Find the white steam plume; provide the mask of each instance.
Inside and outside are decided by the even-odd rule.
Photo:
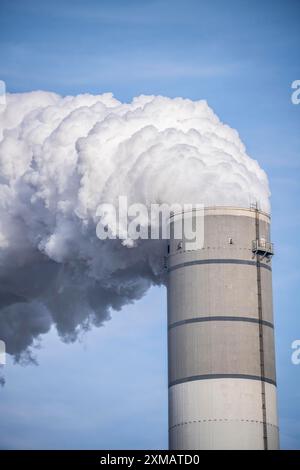
[[[269,212],[269,192],[266,174],[247,154],[237,132],[221,122],[205,102],[141,95],[128,104],[119,102],[110,94],[69,96],[64,98],[54,93],[34,92],[7,95],[7,105],[0,110],[0,338],[6,342],[7,351],[18,359],[27,355],[36,338],[48,331],[53,323],[64,340],[74,340],[79,331],[93,325],[100,325],[109,318],[110,312],[141,297],[151,285],[163,282],[161,274],[165,242],[141,240],[132,249],[118,240],[101,241],[96,237],[97,211],[98,204],[116,202],[119,195],[127,195],[129,203],[202,203],[207,204],[248,206],[252,202],[259,201],[261,208]]]

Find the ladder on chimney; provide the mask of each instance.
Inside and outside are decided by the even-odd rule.
[[[258,251],[255,253],[256,257],[257,285],[258,305],[259,332],[259,343],[260,361],[261,383],[262,410],[263,424],[263,436],[264,450],[268,450],[267,420],[266,409],[265,377],[265,369],[264,346],[263,323],[262,294],[261,277],[260,252]],[[259,213],[258,205],[256,203],[255,214],[255,222],[256,240],[260,240]]]

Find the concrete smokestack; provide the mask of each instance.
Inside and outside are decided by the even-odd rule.
[[[273,317],[272,304],[272,281],[271,260],[273,249],[270,240],[270,217],[256,208],[213,207],[204,209],[204,248],[196,250],[185,250],[185,239],[180,241],[171,236],[168,259],[168,337],[169,387],[169,449],[279,449],[279,439],[277,415]]]

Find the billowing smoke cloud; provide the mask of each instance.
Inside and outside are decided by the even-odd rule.
[[[33,343],[54,324],[64,340],[71,341],[75,339],[79,331],[100,325],[109,318],[111,311],[140,298],[151,285],[162,283],[164,241],[139,240],[133,248],[118,240],[99,240],[96,235],[97,207],[102,203],[115,203],[120,195],[127,195],[129,203],[195,203],[248,206],[258,200],[262,209],[269,211],[269,193],[267,177],[256,161],[248,157],[236,131],[223,124],[205,102],[141,95],[128,104],[119,102],[110,94],[96,96],[85,95],[62,97],[54,93],[34,92],[8,95],[6,107],[2,106],[0,117],[0,338],[6,342],[7,351],[18,359],[27,358]]]

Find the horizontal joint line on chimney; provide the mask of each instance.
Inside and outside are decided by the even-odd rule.
[[[201,380],[216,379],[237,379],[254,380],[263,381],[271,384],[275,386],[276,386],[276,381],[266,377],[256,376],[257,375],[241,374],[221,374],[214,373],[210,374],[207,374],[197,375],[175,380],[169,383],[169,388],[173,386],[189,382]]]
[[[274,325],[270,322],[256,318],[252,317],[234,316],[223,316],[219,315],[221,316],[209,316],[197,317],[186,319],[172,323],[168,326],[169,330],[179,326],[187,324],[204,322],[215,321],[226,321],[243,322],[256,323],[261,324],[265,326],[267,326],[273,329]]]

